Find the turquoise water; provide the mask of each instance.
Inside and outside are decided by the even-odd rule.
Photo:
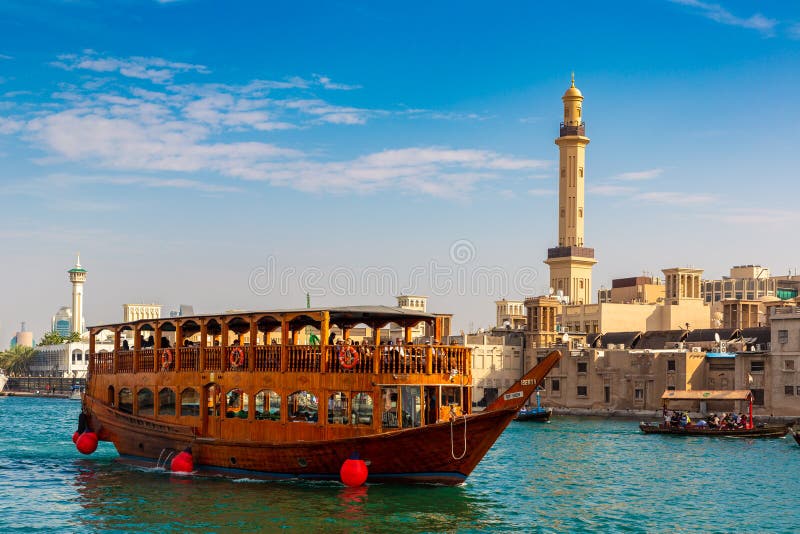
[[[0,532],[31,531],[78,532],[268,532],[272,531],[317,532],[573,532],[579,531],[674,532],[800,532],[800,448],[792,439],[748,440],[725,438],[683,438],[641,435],[635,421],[556,417],[551,424],[512,423],[466,483],[457,487],[375,485],[352,490],[333,483],[274,482],[174,476],[162,471],[137,469],[116,463],[113,446],[103,443],[91,458],[78,454],[71,441],[79,409],[78,402],[59,399],[0,397]]]

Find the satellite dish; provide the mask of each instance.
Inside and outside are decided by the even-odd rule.
[[[549,290],[548,295],[551,296],[554,294],[554,289],[553,287],[549,287]]]
[[[568,333],[564,333],[562,337],[562,341],[565,345],[569,340],[569,336]]]
[[[720,338],[719,333],[715,332],[714,337],[716,342],[718,343],[720,342]]]

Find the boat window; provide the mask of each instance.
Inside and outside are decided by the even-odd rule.
[[[335,424],[348,424],[348,395],[344,392],[334,392],[329,396],[328,403],[328,423]]]
[[[461,405],[461,388],[458,386],[442,386],[441,390],[441,403],[444,407],[444,405],[454,404]]]
[[[416,427],[421,426],[421,391],[419,386],[401,386],[402,415],[402,424],[403,428]]]
[[[107,398],[108,402],[111,406],[114,406],[115,402],[115,391],[114,386],[108,386],[107,394]]]
[[[351,423],[357,425],[366,425],[371,426],[373,418],[373,400],[370,393],[362,392],[353,394],[352,404]]]
[[[260,420],[280,421],[281,398],[275,391],[269,390],[260,390],[255,397],[255,419]]]
[[[381,387],[382,423],[382,428],[398,428],[399,425],[397,413],[398,397],[398,387]]]
[[[123,412],[131,414],[133,413],[133,396],[131,390],[128,388],[124,388],[120,390],[119,395],[118,409]]]
[[[235,417],[247,420],[249,408],[249,401],[247,393],[240,389],[234,388],[227,393],[226,398],[226,417],[231,418]]]
[[[318,401],[317,396],[310,392],[306,391],[298,391],[288,395],[288,420],[295,422],[305,422],[316,423],[318,420]]]
[[[176,396],[173,390],[169,388],[162,388],[159,392],[158,411],[159,415],[175,415]]]
[[[200,401],[198,393],[194,388],[186,388],[181,393],[181,401],[180,416],[199,416],[199,407]]]
[[[154,415],[154,399],[153,392],[147,388],[143,388],[138,391],[137,396],[137,415]]]
[[[209,416],[216,417],[220,417],[221,392],[219,387],[215,384],[206,385],[207,403],[207,412]]]

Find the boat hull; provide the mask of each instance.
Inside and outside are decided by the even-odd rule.
[[[760,438],[777,438],[784,437],[789,431],[789,426],[769,426],[757,427],[750,429],[728,429],[724,430],[693,427],[687,428],[673,427],[665,428],[661,424],[653,423],[640,423],[640,429],[647,434],[663,434],[683,436],[716,436],[737,437]]]
[[[196,437],[192,427],[173,425],[120,412],[96,400],[83,406],[90,406],[89,415],[90,425],[101,440],[112,441],[123,461],[146,465],[167,467],[172,455],[190,446],[197,471],[258,478],[338,480],[340,468],[345,460],[355,453],[368,463],[368,482],[408,482],[453,485],[461,483],[472,471],[517,413],[517,409],[503,409],[460,417],[454,421],[352,438],[319,441],[280,443],[237,441]]]
[[[516,421],[525,422],[548,422],[552,414],[552,408],[547,409],[535,410],[524,411],[520,411],[515,418]]]

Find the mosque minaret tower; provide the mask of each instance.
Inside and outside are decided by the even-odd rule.
[[[585,150],[590,141],[586,135],[585,124],[582,120],[582,107],[583,97],[581,91],[576,88],[573,75],[571,85],[563,95],[564,119],[560,126],[560,136],[554,141],[559,148],[558,247],[548,249],[548,257],[545,261],[550,271],[550,285],[554,290],[569,298],[569,304],[588,304],[592,302],[591,294],[592,267],[597,261],[594,257],[594,249],[585,247],[584,234]]]
[[[78,253],[76,264],[73,268],[68,271],[70,281],[72,284],[72,317],[71,332],[75,332],[82,334],[84,330],[83,305],[83,286],[86,280],[87,272],[80,264],[80,257]]]

